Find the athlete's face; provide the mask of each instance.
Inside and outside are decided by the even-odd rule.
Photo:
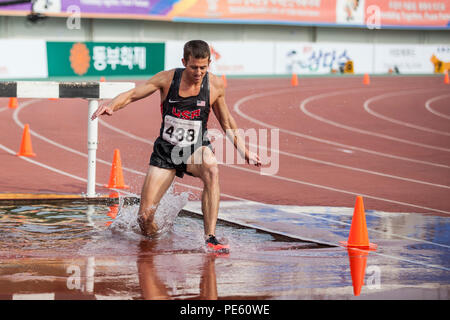
[[[184,66],[185,66],[189,80],[190,80],[195,83],[201,83],[208,69],[209,64],[210,62],[209,58],[195,59],[197,58],[189,57],[187,61],[183,58],[182,61]]]

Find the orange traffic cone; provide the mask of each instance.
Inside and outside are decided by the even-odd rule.
[[[369,243],[369,241],[365,215],[363,200],[361,196],[357,196],[354,210],[352,220],[349,236],[347,242],[340,241],[340,244],[346,247],[363,249],[370,250],[375,250],[378,246],[375,244]]]
[[[227,79],[224,73],[221,77],[222,80],[224,85],[224,88],[227,88]]]
[[[109,209],[109,211],[106,215],[113,219],[115,219],[116,218],[119,211],[119,205],[115,204],[111,206],[109,206],[110,211]]]
[[[113,161],[110,176],[109,182],[105,187],[110,188],[125,189],[130,187],[126,185],[125,186],[124,182],[122,169],[120,156],[120,152],[117,148],[114,151]]]
[[[117,197],[117,200],[120,196],[120,194],[116,191],[111,191],[109,194],[109,198],[112,199],[116,199]]]
[[[13,97],[9,98],[9,101],[8,106],[10,109],[14,109],[17,108],[18,104],[18,101],[16,97]]]
[[[29,125],[25,123],[22,139],[19,153],[15,154],[18,156],[32,157],[36,156],[32,149],[31,140],[29,130]]]
[[[298,78],[297,74],[293,73],[291,79],[291,85],[294,87],[298,86]]]
[[[445,72],[444,79],[444,83],[446,84],[450,84],[450,82],[448,72],[450,71],[446,70]]]
[[[353,292],[355,296],[359,296],[364,282],[365,273],[367,258],[368,253],[366,252],[355,249],[350,249],[349,247],[348,251],[350,266],[350,270],[352,281],[353,288]]]
[[[370,79],[369,74],[365,73],[364,75],[363,82],[364,85],[369,85],[370,83]]]

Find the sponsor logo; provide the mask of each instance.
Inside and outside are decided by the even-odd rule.
[[[200,118],[200,115],[201,109],[197,109],[192,111],[186,110],[181,111],[174,107],[172,109],[172,114],[178,118],[189,120],[194,120],[192,119]]]

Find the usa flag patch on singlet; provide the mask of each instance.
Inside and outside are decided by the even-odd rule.
[[[206,106],[206,102],[203,100],[197,100],[197,106],[201,107],[205,107]]]

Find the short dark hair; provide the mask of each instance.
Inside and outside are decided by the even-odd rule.
[[[196,59],[201,59],[208,58],[209,61],[211,55],[209,45],[205,41],[201,40],[192,40],[185,43],[184,48],[183,57],[186,62],[188,61],[189,57],[192,57]]]

